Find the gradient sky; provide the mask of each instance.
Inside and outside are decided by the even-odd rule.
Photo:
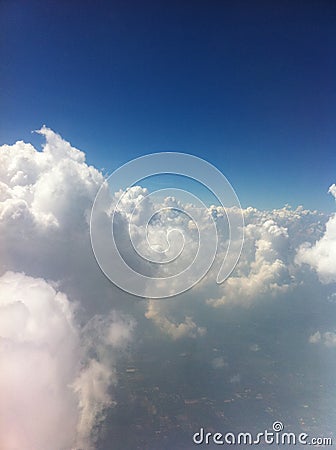
[[[137,2],[129,1],[47,1],[3,0],[0,5],[1,61],[1,100],[0,143],[12,143],[20,139],[40,145],[41,137],[30,133],[45,124],[85,151],[89,162],[110,172],[136,156],[159,151],[179,151],[195,154],[215,164],[232,183],[244,207],[251,205],[260,208],[276,208],[288,203],[294,206],[301,204],[308,208],[334,211],[334,200],[327,192],[330,185],[336,181],[335,131],[336,127],[336,4],[331,1],[252,2],[232,1]]]

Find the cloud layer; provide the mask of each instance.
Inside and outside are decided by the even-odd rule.
[[[0,245],[2,250],[0,264],[0,390],[1,400],[0,447],[46,449],[95,448],[95,431],[104,419],[106,411],[114,404],[113,389],[117,382],[117,356],[123,352],[135,333],[135,322],[154,325],[152,332],[176,341],[206,339],[218,312],[233,305],[240,308],[282,297],[300,288],[321,282],[333,285],[336,280],[336,215],[329,217],[315,211],[287,207],[272,211],[260,211],[251,207],[243,211],[246,226],[243,253],[231,277],[218,286],[216,277],[228,245],[228,226],[226,214],[234,221],[237,210],[215,206],[203,208],[182,202],[174,197],[145,199],[148,190],[138,185],[128,189],[119,206],[118,221],[120,236],[120,250],[133,268],[152,274],[151,270],[131,248],[128,233],[128,222],[138,204],[131,228],[134,240],[143,255],[150,255],[150,247],[161,250],[167,246],[167,233],[176,230],[170,236],[170,251],[173,256],[179,248],[181,235],[185,241],[184,253],[174,263],[174,270],[180,271],[189,264],[196,252],[197,231],[189,216],[195,217],[205,245],[210,245],[213,239],[212,221],[216,224],[219,238],[218,252],[213,266],[207,275],[191,291],[167,301],[149,300],[136,304],[133,298],[121,292],[106,280],[94,259],[90,245],[89,224],[90,211],[96,194],[105,178],[101,172],[86,163],[84,153],[73,147],[50,129],[44,127],[38,131],[47,140],[41,152],[23,141],[0,147]],[[328,347],[334,347],[334,332],[316,332],[312,329],[307,339],[312,343],[322,342]],[[212,360],[211,366],[219,370],[227,366],[226,358],[219,356]],[[143,226],[147,217],[157,210],[161,210],[147,231]],[[121,197],[121,191],[107,196],[108,201],[114,203]],[[259,344],[251,343],[251,353],[260,354]],[[163,275],[166,268],[158,266],[155,273]],[[183,209],[187,214],[176,213],[171,207]],[[232,375],[232,383],[240,383],[240,377]],[[336,187],[332,185],[329,192],[336,196]],[[104,220],[109,219],[108,202]]]

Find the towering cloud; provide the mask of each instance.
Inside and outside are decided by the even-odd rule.
[[[324,235],[312,245],[308,243],[304,243],[299,249],[296,260],[299,263],[305,263],[310,265],[314,269],[315,269],[320,279],[324,283],[336,282],[336,213],[327,221]],[[330,186],[329,191],[336,199],[336,185],[334,184]]]
[[[38,132],[46,137],[46,143],[41,153],[29,144],[18,142],[11,146],[5,145],[0,148],[0,238],[2,250],[0,272],[0,390],[1,401],[0,448],[45,450],[78,448],[89,449],[94,445],[93,429],[103,419],[105,410],[111,403],[110,387],[116,383],[115,367],[117,354],[131,338],[134,322],[116,313],[108,313],[104,319],[97,315],[94,306],[90,309],[91,318],[85,327],[79,317],[90,300],[85,279],[94,281],[100,271],[94,263],[90,247],[88,219],[93,199],[103,179],[102,174],[85,163],[85,154],[74,148],[55,133],[44,127]],[[59,285],[76,294],[74,299],[59,291]]]
[[[40,450],[46,449],[72,448],[76,438],[76,427],[79,416],[78,401],[70,385],[75,381],[80,362],[79,339],[78,329],[74,326],[73,310],[66,296],[41,279],[28,277],[18,273],[8,272],[0,278],[0,325],[1,335],[0,358],[0,388],[1,396],[0,447],[6,449],[32,448]]]
[[[115,357],[108,357],[108,353],[125,345],[130,339],[133,324],[115,314],[104,319],[95,317],[85,329],[81,330],[76,323],[74,304],[70,303],[66,295],[60,292],[41,278],[32,278],[21,273],[7,272],[0,279],[0,343],[0,390],[1,394],[0,413],[0,447],[4,449],[32,449],[41,450],[50,449],[91,448],[94,437],[92,433],[94,425],[103,418],[104,409],[110,405],[111,399],[108,389],[116,380],[113,364]]]

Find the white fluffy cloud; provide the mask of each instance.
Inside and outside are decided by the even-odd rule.
[[[24,270],[31,274],[55,280],[64,280],[72,277],[72,285],[85,284],[86,274],[90,271],[92,279],[101,275],[91,253],[89,240],[88,219],[94,197],[103,180],[103,174],[86,164],[84,153],[74,148],[51,130],[44,127],[38,132],[45,136],[46,143],[42,152],[38,152],[29,144],[19,143],[1,148],[1,160],[2,202],[0,206],[0,243],[4,251],[2,263],[3,270]],[[288,290],[295,279],[294,258],[297,247],[309,238],[313,241],[319,235],[324,219],[318,213],[307,211],[300,207],[295,210],[288,208],[272,211],[260,211],[248,207],[244,212],[246,225],[244,251],[233,276],[220,286],[216,286],[216,276],[227,249],[227,223],[223,208],[213,206],[205,210],[188,204],[181,208],[195,218],[203,237],[203,246],[208,247],[214,238],[210,226],[213,219],[218,227],[220,240],[217,258],[213,269],[196,288],[206,291],[211,304],[216,306],[233,301],[251,301],[259,295],[274,294]],[[188,266],[197,252],[197,231],[187,215],[161,208],[174,207],[180,208],[181,204],[173,198],[167,198],[159,205],[155,199],[144,199],[147,190],[136,186],[129,189],[119,205],[119,216],[122,246],[121,250],[135,268],[148,270],[127,243],[127,222],[136,204],[140,205],[134,216],[131,229],[135,243],[142,254],[148,255],[148,240],[153,247],[160,249],[167,247],[167,235],[173,227],[178,232],[170,235],[169,250],[165,257],[178,251],[181,234],[185,240],[185,251],[169,266],[179,271]],[[160,212],[147,230],[142,226],[147,217],[160,208]],[[165,274],[165,264],[155,268]],[[148,311],[147,315],[157,321],[157,315]],[[226,210],[233,220],[236,212],[232,210]],[[178,280],[172,279],[171,283],[186,282],[184,278]],[[103,241],[101,245],[108,253],[108,248]],[[87,295],[84,288],[80,295]],[[120,192],[116,194],[116,201],[120,196]],[[330,254],[331,261],[335,255]]]
[[[322,343],[327,347],[332,348],[332,347],[336,347],[336,333],[334,332],[329,331],[322,333],[319,331],[317,331],[309,337],[309,342],[313,344]]]
[[[270,211],[259,211],[253,208],[248,208],[243,211],[245,219],[245,240],[241,257],[232,275],[221,286],[215,283],[216,268],[195,288],[202,291],[209,305],[217,308],[226,304],[236,304],[249,305],[260,298],[271,297],[284,294],[298,285],[302,282],[302,275],[294,261],[298,246],[308,238],[311,239],[315,236],[320,236],[322,232],[324,217],[315,211],[308,211],[300,207],[294,210],[286,206],[282,209]],[[223,252],[219,251],[219,260],[224,257]]]
[[[85,163],[85,155],[44,126],[39,132],[47,139],[42,152],[23,142],[0,147],[0,243],[2,250],[0,264],[0,318],[1,362],[0,385],[1,405],[0,448],[68,449],[73,447],[87,449],[94,446],[93,428],[103,419],[105,409],[111,405],[110,387],[116,383],[116,355],[131,338],[133,322],[117,314],[108,313],[103,321],[97,313],[89,287],[95,284],[100,272],[93,259],[90,247],[88,218],[94,197],[103,179],[103,174]],[[83,316],[91,318],[84,328],[79,317],[90,303],[92,309]],[[59,292],[59,286],[76,295],[74,302],[69,295]],[[103,296],[103,289],[98,289],[99,295]]]
[[[244,248],[239,262],[231,277],[220,285],[216,284],[216,277],[227,248],[227,225],[224,208],[213,206],[205,209],[197,208],[190,204],[183,205],[174,199],[168,198],[163,202],[147,201],[145,207],[147,212],[142,216],[142,211],[137,211],[134,227],[137,245],[147,244],[146,235],[141,227],[144,219],[138,219],[151,214],[166,205],[172,205],[178,209],[183,209],[187,214],[178,214],[174,211],[161,211],[155,223],[149,230],[149,240],[162,249],[167,243],[167,230],[173,226],[184,236],[185,246],[181,255],[175,262],[178,270],[182,270],[193,258],[197,241],[197,232],[187,215],[191,215],[196,219],[205,247],[214,238],[209,225],[210,220],[214,219],[218,229],[219,243],[217,257],[212,269],[187,295],[189,302],[184,300],[180,302],[171,300],[165,302],[149,301],[146,314],[162,331],[175,339],[182,337],[196,337],[204,334],[204,327],[197,324],[193,318],[192,310],[197,309],[193,293],[206,300],[209,305],[216,307],[231,303],[249,304],[261,297],[283,294],[296,287],[303,281],[295,261],[296,250],[307,238],[312,239],[321,235],[325,218],[319,212],[304,210],[301,206],[294,210],[288,207],[272,211],[259,211],[253,208],[248,208],[243,211],[246,223]],[[123,200],[121,215],[130,219],[134,206],[141,203],[147,192],[138,186],[129,189]],[[236,210],[228,208],[226,212],[233,223]],[[164,267],[157,270],[164,271]],[[171,283],[176,282],[172,278]]]
[[[153,321],[159,328],[163,332],[175,340],[186,337],[193,338],[200,336],[204,336],[206,333],[206,328],[198,326],[190,316],[186,316],[182,319],[174,319],[174,313],[167,302],[163,303],[156,300],[150,300],[145,315],[149,319]]]
[[[20,141],[11,146],[2,145],[0,155],[1,205],[1,219],[14,219],[22,218],[20,223],[28,231],[33,227],[54,226],[69,230],[75,227],[81,229],[86,219],[85,215],[90,207],[97,190],[103,180],[102,174],[94,168],[86,164],[84,153],[74,148],[50,129],[43,127],[37,132],[47,138],[42,152],[37,152],[32,145]]]
[[[73,312],[66,296],[56,291],[42,279],[34,279],[18,273],[7,272],[0,279],[0,296],[1,300],[0,311],[0,364],[1,420],[0,425],[1,447],[5,449],[33,448],[37,450],[67,448],[71,448],[77,438],[75,433],[79,414],[76,396],[69,386],[75,379],[79,365],[79,336],[73,322]]]
[[[336,200],[336,184],[332,184],[329,188],[328,192],[332,194]]]
[[[58,135],[44,126],[39,132],[47,139],[42,151],[38,151],[31,145],[20,141],[13,145],[4,145],[0,147],[0,180],[1,184],[0,221],[0,245],[2,249],[0,264],[0,274],[8,270],[23,271],[27,274],[57,281],[77,278],[75,285],[80,286],[79,280],[83,267],[88,272],[93,261],[88,257],[90,250],[88,218],[93,200],[98,189],[103,180],[103,175],[96,169],[86,164],[84,153],[72,147]]]
[[[220,298],[208,300],[214,306],[219,306],[227,302],[240,300],[244,301],[248,301],[255,298],[259,295],[270,293],[275,294],[279,292],[283,292],[287,290],[291,281],[287,265],[288,235],[287,228],[278,225],[274,219],[269,218],[259,223],[248,223],[246,227],[245,239],[246,239],[245,247],[241,261],[238,265],[235,273],[223,285],[221,290],[223,294]]]
[[[244,209],[245,225],[245,239],[243,251],[238,264],[231,277],[221,284],[216,284],[218,269],[226,250],[224,213],[221,207],[212,206],[207,212],[211,213],[215,219],[223,245],[220,242],[217,258],[212,269],[196,286],[183,297],[162,302],[158,301],[149,301],[146,314],[147,318],[151,319],[161,331],[175,339],[186,337],[202,337],[209,325],[208,321],[199,316],[195,319],[194,314],[205,301],[211,308],[223,307],[228,304],[247,306],[257,302],[262,298],[274,298],[287,294],[300,286],[304,281],[304,275],[295,263],[295,257],[298,247],[308,239],[313,240],[322,235],[325,217],[319,212],[304,210],[301,206],[294,210],[288,207],[272,211],[259,211],[253,208]],[[180,219],[179,226],[183,233],[190,236],[189,224]],[[207,234],[205,215],[203,211],[203,221],[199,221],[205,232],[205,240],[213,237]],[[236,211],[228,210],[229,215],[234,215]],[[195,216],[202,215],[202,211],[197,211]],[[206,315],[211,316],[211,311],[207,311]]]
[[[119,348],[129,341],[133,324],[116,316],[100,319],[99,338],[92,340],[90,336],[93,330],[97,330],[97,323],[91,323],[89,328],[82,330],[76,325],[74,304],[70,303],[66,295],[57,291],[43,279],[29,277],[21,273],[7,272],[0,278],[0,385],[1,399],[0,410],[1,420],[0,425],[1,449],[21,449],[26,448],[40,450],[50,449],[91,448],[94,437],[92,433],[94,425],[103,417],[104,409],[112,403],[108,389],[110,385],[116,382],[112,359],[105,356],[110,347]],[[96,357],[89,356],[93,347]],[[91,339],[91,345],[87,345],[87,339]],[[95,317],[94,322],[99,320]]]
[[[315,269],[320,279],[324,283],[336,282],[336,213],[327,221],[325,232],[321,239],[317,240],[314,245],[305,242],[299,249],[296,260],[299,263],[305,263],[310,265],[314,269]],[[334,184],[329,188],[329,192],[336,198],[336,185]]]
[[[73,147],[50,129],[43,127],[39,132],[47,140],[41,152],[29,144],[21,142],[0,147],[0,245],[2,250],[0,262],[0,359],[0,390],[1,400],[0,447],[26,448],[28,443],[34,449],[86,448],[94,446],[92,432],[113,402],[109,388],[117,382],[116,371],[117,355],[131,339],[134,322],[122,313],[111,313],[112,306],[127,312],[127,304],[134,314],[142,314],[173,340],[206,336],[208,323],[197,310],[207,311],[208,319],[226,304],[246,304],[285,293],[304,282],[302,263],[308,263],[323,282],[336,281],[336,218],[332,215],[325,227],[326,217],[319,213],[298,208],[293,210],[288,207],[272,211],[260,211],[250,207],[243,211],[246,225],[244,250],[233,275],[221,285],[216,284],[216,277],[227,248],[228,227],[223,208],[214,206],[205,209],[188,204],[183,205],[173,198],[144,200],[147,190],[138,186],[129,189],[122,200],[118,217],[122,238],[121,249],[136,269],[148,270],[130,249],[126,224],[136,204],[140,205],[133,219],[132,231],[134,240],[142,254],[147,255],[149,245],[161,251],[170,244],[168,255],[177,253],[184,235],[185,251],[172,267],[178,271],[189,265],[197,251],[197,230],[188,215],[195,217],[206,246],[214,240],[210,223],[214,220],[217,226],[220,240],[216,260],[208,275],[190,291],[178,298],[165,301],[149,300],[132,309],[132,302],[121,302],[123,294],[106,281],[94,259],[90,245],[89,218],[93,200],[104,179],[101,172],[86,163],[84,153]],[[333,332],[313,335],[311,342],[322,341],[330,347],[334,341]],[[159,212],[145,234],[143,224],[147,217],[161,208]],[[189,214],[178,214],[168,207],[181,207]],[[214,367],[223,367],[224,361],[214,360]],[[238,211],[227,209],[233,221]],[[163,265],[156,268],[157,273],[165,274]],[[336,188],[334,184],[329,191],[335,196]],[[120,192],[115,194],[114,202],[121,196]]]

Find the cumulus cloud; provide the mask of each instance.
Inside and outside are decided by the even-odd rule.
[[[79,336],[73,322],[73,312],[66,296],[58,292],[42,279],[34,279],[18,273],[7,272],[0,279],[0,341],[0,383],[1,401],[0,444],[2,449],[16,448],[52,449],[69,448],[75,443],[77,422],[79,415],[76,396],[68,386],[76,377],[79,361]]]
[[[321,340],[321,333],[318,331],[316,332],[309,337],[309,342],[314,344],[320,342]]]
[[[287,207],[279,210],[269,211],[261,211],[251,208],[244,209],[245,223],[245,241],[241,257],[231,277],[215,289],[211,289],[208,303],[215,308],[230,303],[238,303],[248,305],[255,300],[267,296],[274,296],[284,294],[301,282],[300,275],[295,268],[294,261],[296,248],[308,234],[316,235],[319,231],[321,218],[318,213],[305,210],[301,207],[294,210]]]
[[[212,360],[212,367],[215,369],[221,369],[228,366],[228,365],[225,361],[223,357],[219,356],[221,357],[217,357]]]
[[[309,342],[313,344],[322,343],[327,347],[332,348],[332,347],[336,347],[336,333],[334,332],[329,331],[322,333],[319,331],[317,331],[309,337]]]
[[[254,258],[250,263],[246,275],[243,273],[245,268],[241,267],[241,276],[233,277],[227,280],[225,288],[225,293],[222,299],[214,302],[217,306],[231,297],[249,298],[269,292],[274,294],[278,291],[283,291],[287,289],[288,270],[286,265],[280,254],[283,249],[286,245],[288,238],[288,234],[286,229],[278,226],[273,220],[268,220],[257,226],[253,224],[248,225],[246,231],[247,239],[251,237],[254,241],[255,249]]]
[[[115,366],[118,353],[131,338],[133,322],[119,314],[106,312],[105,320],[98,314],[90,287],[98,284],[100,272],[93,259],[89,239],[89,215],[94,197],[104,178],[98,170],[86,164],[84,153],[73,147],[50,129],[43,127],[38,132],[47,140],[40,153],[30,144],[20,141],[13,145],[0,146],[0,242],[2,250],[0,265],[0,310],[1,368],[0,381],[1,403],[0,448],[64,449],[77,448],[89,449],[94,446],[94,430],[104,418],[104,411],[113,403],[110,389],[117,381]],[[83,326],[82,313],[90,321]],[[105,293],[103,288],[98,288],[99,293],[102,298]],[[60,292],[60,285],[65,293]]]
[[[162,250],[168,246],[168,252],[155,255],[166,259],[176,254],[181,246],[180,237],[184,238],[184,250],[178,258],[169,264],[169,270],[180,272],[190,265],[197,253],[198,231],[189,216],[195,217],[199,231],[202,235],[202,247],[209,248],[214,239],[212,221],[216,223],[219,236],[218,254],[213,269],[197,287],[199,293],[205,291],[210,304],[217,306],[230,302],[249,302],[260,295],[284,293],[293,285],[295,249],[309,237],[318,236],[323,220],[318,213],[307,211],[300,207],[295,210],[288,208],[272,211],[259,211],[253,208],[244,209],[246,225],[244,251],[234,274],[222,285],[216,287],[216,277],[228,245],[228,230],[227,213],[233,223],[237,212],[233,209],[214,206],[206,208],[189,204],[182,204],[172,196],[162,200],[147,196],[147,190],[135,185],[121,197],[122,191],[116,192],[114,198],[107,197],[107,201],[116,202],[121,198],[117,215],[117,230],[122,244],[119,250],[131,267],[151,276],[155,270],[156,276],[167,275],[165,264],[150,267],[133,251],[128,234],[128,221],[132,216],[131,234],[137,250],[146,257],[152,256],[151,249]],[[88,219],[94,198],[105,177],[97,170],[86,164],[84,153],[74,148],[53,131],[43,127],[39,132],[47,139],[42,152],[38,152],[29,144],[21,142],[1,148],[1,182],[2,202],[0,208],[0,242],[5,253],[1,262],[3,270],[24,270],[31,274],[62,281],[65,290],[65,280],[70,280],[72,286],[85,285],[87,279],[81,274],[90,272],[92,281],[97,285],[101,273],[92,256],[89,239]],[[189,275],[186,271],[182,277],[171,279],[171,285],[175,290],[179,283],[185,284]],[[203,260],[199,257],[197,264],[193,263],[192,273],[201,272]],[[148,228],[143,227],[146,221],[156,210],[161,210],[153,218]],[[108,247],[102,239],[101,246],[108,256]],[[89,290],[86,285],[80,293],[84,298]],[[186,214],[180,214],[173,208],[185,210]],[[155,314],[147,313],[154,319],[158,315],[158,307]],[[106,214],[105,226],[109,227],[109,218]],[[187,329],[193,329],[190,321]]]
[[[302,244],[298,251],[296,258],[296,262],[300,264],[305,263],[311,266],[317,273],[322,283],[329,283],[336,282],[336,213],[327,221],[324,235],[312,245],[309,243]],[[329,188],[329,192],[336,198],[336,185],[334,184]]]
[[[112,360],[104,355],[111,347],[120,348],[129,342],[132,327],[132,323],[114,315],[99,321],[105,325],[99,328],[99,339],[91,340],[90,335],[95,328],[92,324],[81,331],[75,320],[75,304],[70,302],[66,295],[58,291],[43,279],[29,277],[21,273],[7,272],[0,278],[0,364],[1,368],[0,379],[1,405],[0,440],[1,449],[21,449],[26,448],[40,450],[50,449],[91,448],[92,444],[94,426],[103,416],[104,409],[111,404],[111,397],[107,388],[116,381]],[[97,322],[99,318],[95,317],[93,321]],[[87,345],[88,338],[92,344]],[[95,356],[91,356],[93,349]]]
[[[332,184],[329,188],[328,192],[332,194],[336,200],[336,184]]]
[[[93,263],[89,239],[89,215],[94,197],[104,178],[98,170],[86,164],[84,153],[74,148],[55,133],[44,126],[39,132],[47,139],[42,151],[38,151],[31,145],[21,141],[11,145],[0,146],[0,179],[1,183],[0,222],[0,243],[2,250],[0,265],[0,274],[7,270],[22,271],[30,275],[64,282],[68,280],[70,285],[79,287],[85,285],[85,278],[81,274],[91,272],[94,276],[99,272]],[[84,288],[80,294],[85,293]]]
[[[145,314],[146,317],[154,322],[160,330],[175,340],[187,337],[191,338],[195,338],[199,336],[204,336],[206,333],[206,328],[204,327],[197,326],[192,317],[188,316],[181,320],[175,320],[169,316],[169,309],[166,304],[164,304],[155,300],[150,300],[148,304],[147,310]]]
[[[102,174],[94,168],[85,164],[85,154],[72,146],[51,130],[44,126],[37,132],[47,138],[42,152],[37,152],[32,145],[20,141],[13,145],[1,145],[0,160],[0,171],[2,202],[1,217],[17,219],[19,214],[22,220],[21,225],[39,227],[51,225],[70,230],[74,227],[81,228],[85,223],[87,210],[91,207],[91,203],[98,188],[103,180]],[[21,210],[16,213],[18,203]]]
[[[269,211],[259,211],[253,208],[243,210],[246,225],[245,230],[245,241],[242,255],[232,276],[220,285],[215,282],[220,265],[226,254],[228,242],[228,225],[226,214],[234,224],[237,211],[233,208],[224,208],[220,206],[212,206],[205,208],[196,207],[192,204],[183,204],[171,197],[159,201],[152,197],[144,204],[145,212],[141,210],[143,199],[148,193],[140,187],[131,187],[122,198],[123,203],[120,213],[127,225],[132,216],[132,212],[136,211],[135,220],[132,224],[136,244],[144,255],[150,257],[142,245],[150,251],[154,249],[147,246],[149,240],[155,249],[167,247],[167,236],[172,226],[184,240],[183,252],[174,262],[176,271],[183,271],[187,264],[192,264],[196,271],[194,256],[197,250],[198,232],[202,233],[202,245],[207,247],[214,238],[210,222],[214,220],[217,228],[219,243],[216,259],[209,273],[192,289],[191,293],[186,293],[184,302],[169,302],[170,306],[161,302],[149,301],[146,313],[146,317],[152,320],[164,332],[174,338],[189,336],[195,337],[204,335],[203,327],[195,322],[192,311],[197,301],[194,294],[206,300],[209,305],[216,307],[231,303],[248,305],[262,297],[282,295],[302,283],[302,277],[294,263],[297,247],[308,238],[312,240],[322,233],[325,216],[315,211],[309,211],[299,207],[294,210],[287,206],[279,210]],[[154,211],[161,211],[147,230],[143,228],[145,217],[152,216]],[[166,270],[164,264],[156,269],[156,275],[164,275]],[[167,205],[184,211],[185,215],[171,210],[162,209]],[[173,277],[170,281],[171,285],[185,280],[188,274],[184,273],[184,279],[176,281]],[[190,220],[190,215],[194,218],[198,227]],[[172,253],[176,252],[176,248],[172,245]],[[232,246],[239,245],[233,240]],[[124,224],[123,231],[127,228]]]

